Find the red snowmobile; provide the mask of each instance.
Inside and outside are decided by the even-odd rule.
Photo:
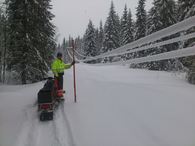
[[[51,77],[49,77],[48,79],[47,77],[47,82],[45,83],[43,88],[39,90],[38,95],[38,110],[40,114],[39,113],[40,118],[40,122],[41,121],[53,120],[53,114],[55,109],[59,104],[61,102],[61,98],[65,92],[64,90],[59,90],[58,87],[58,83],[57,79],[55,79]]]

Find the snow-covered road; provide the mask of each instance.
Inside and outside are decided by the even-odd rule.
[[[44,145],[51,146],[191,146],[195,145],[195,86],[187,83],[182,76],[176,76],[172,73],[161,72],[141,70],[133,70],[123,66],[94,66],[79,64],[77,67],[77,86],[78,104],[73,102],[72,70],[67,70],[64,79],[66,92],[67,91],[65,103],[60,105],[56,112],[53,121],[47,122],[40,122],[37,117],[36,96],[39,89],[43,86],[44,82],[23,86],[0,86],[0,146],[40,146]]]

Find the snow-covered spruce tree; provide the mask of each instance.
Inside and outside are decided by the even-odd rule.
[[[103,47],[104,35],[104,31],[102,21],[100,21],[99,32],[99,43],[100,55],[103,51],[102,52]]]
[[[61,43],[60,48],[63,52],[64,60],[65,63],[69,63],[73,60],[72,59],[69,55],[68,50],[72,55],[72,50],[70,48],[72,45],[72,39],[73,39],[70,35],[68,40],[67,41],[64,37],[62,44]],[[60,47],[57,47],[58,51],[59,49],[58,48]]]
[[[162,29],[163,29],[172,25],[176,23],[177,22],[176,17],[177,16],[176,13],[176,4],[174,0],[155,0],[154,3],[154,8],[155,6],[157,10],[157,14],[158,12],[159,14],[161,25],[159,29],[159,30]],[[157,29],[156,31],[158,31]]]
[[[178,0],[178,17],[179,21],[181,21],[185,19],[195,15],[195,1],[193,0]]]
[[[65,50],[67,46],[66,45],[66,40],[67,39],[63,38],[62,45],[61,46],[63,51],[65,51]]]
[[[61,47],[63,52],[64,62],[67,63],[69,62],[69,59],[67,51],[68,47],[67,49],[68,45],[64,37]]]
[[[182,0],[178,0],[178,21],[181,21],[188,18],[192,16],[195,16],[195,1],[193,0],[187,0],[189,1]],[[187,67],[189,70],[187,76],[188,81],[191,83],[195,84],[195,56],[190,56],[192,57],[185,57],[181,59],[181,60],[185,67]],[[186,41],[181,44],[183,48],[184,47],[189,47],[195,45],[195,39],[191,39],[187,41]],[[186,31],[187,32],[182,32],[186,34],[189,33],[195,32],[195,28],[194,27],[192,28],[191,29]]]
[[[153,4],[153,7],[149,10],[147,18],[147,35],[151,34],[161,29],[162,29],[162,25],[160,19],[160,15],[155,5],[155,1]]]
[[[125,40],[126,40],[126,43],[132,43],[130,42],[134,41],[134,34],[133,36],[134,32],[134,29],[132,15],[130,8],[129,10],[127,20],[127,32]]]
[[[55,36],[55,27],[52,22],[54,16],[51,12],[52,6],[50,3],[51,3],[51,0],[41,0],[39,3],[37,19],[38,23],[34,22],[37,24],[36,28],[38,28],[37,33],[39,37],[40,38],[39,43],[37,46],[37,48],[39,48],[41,55],[43,58],[45,62],[44,65],[46,67],[45,65],[46,65],[45,63],[49,64],[49,66],[50,66],[52,59],[53,58],[51,58],[54,52],[56,47],[56,43],[54,38]],[[47,70],[46,68],[44,69]]]
[[[192,7],[190,9],[186,15],[186,18],[188,18],[192,16],[195,16],[195,1],[194,0],[190,0],[190,3]]]
[[[99,28],[96,28],[95,31],[95,40],[96,52],[97,54],[95,55],[99,55],[100,53],[100,47],[99,34]]]
[[[6,65],[7,57],[7,41],[9,38],[8,33],[7,35],[8,28],[9,28],[7,24],[8,24],[7,19],[7,10],[8,2],[10,1],[6,0],[3,2],[5,3],[1,3],[0,8],[0,81],[6,82],[6,71],[7,63]]]
[[[160,19],[160,14],[158,10],[156,5],[156,1],[153,2],[153,6],[149,11],[147,17],[147,35],[151,34],[162,29],[162,25]],[[147,67],[149,69],[154,70],[158,70],[160,65],[159,62],[146,62],[148,63],[144,63],[143,66]],[[154,48],[152,48],[144,51],[145,55],[152,55],[161,53],[160,49]]]
[[[141,38],[146,36],[146,26],[147,14],[145,8],[145,4],[146,0],[139,0],[138,5],[138,7],[136,9],[136,15],[135,30],[135,40],[137,40]],[[136,52],[132,54],[133,58],[140,57],[141,57],[145,55],[145,51],[138,51],[140,52]],[[141,67],[140,64],[136,64],[138,65],[132,65],[135,67]]]
[[[9,42],[9,60],[8,64],[10,71],[17,73],[19,78],[21,79],[21,84],[25,84],[29,82],[35,82],[41,80],[46,74],[49,69],[48,64],[50,61],[50,57],[55,47],[55,43],[53,38],[55,33],[54,32],[54,27],[51,21],[54,16],[50,11],[51,9],[50,0],[33,1],[31,0],[20,0],[18,1],[14,0],[10,0],[8,8],[8,12],[9,34],[10,37]]]
[[[147,34],[150,34],[165,28],[170,26],[176,23],[177,22],[176,17],[177,17],[176,12],[176,4],[174,0],[154,0],[153,5],[153,6],[150,10],[148,15],[147,26]],[[145,54],[148,55],[152,55],[161,53],[177,49],[178,47],[177,43],[173,43],[175,44],[166,45],[161,47],[151,49],[146,51]],[[169,68],[169,62],[173,62],[175,60],[164,60],[162,61],[147,63],[147,67],[150,69],[155,70],[168,70]],[[161,39],[163,40],[174,37],[172,36]]]
[[[102,52],[103,43],[104,39],[104,33],[102,21],[100,21],[99,29],[98,27],[95,32],[96,36],[96,45],[97,55],[101,54]]]
[[[125,45],[133,41],[134,37],[133,36],[134,31],[133,28],[134,30],[133,25],[133,23],[131,11],[130,9],[128,13],[127,8],[127,7],[126,4],[123,12],[123,15],[121,19],[121,40],[122,38],[121,43],[122,41],[121,45]],[[130,58],[130,54],[127,54],[122,56],[121,55],[122,59],[126,59]]]
[[[133,42],[134,41],[135,27],[135,23],[132,18],[132,14],[130,8],[128,13],[127,20],[127,30],[125,40],[126,40],[126,44],[129,43]],[[127,60],[131,58],[134,58],[132,57],[136,54],[134,53],[130,53],[125,55],[126,56],[125,59]]]
[[[56,55],[58,52],[62,52],[62,47],[60,43],[57,44],[57,49],[55,53]],[[63,55],[63,54],[62,53],[62,55]]]
[[[3,43],[4,45],[3,40],[4,40],[3,37],[3,29],[4,23],[2,22],[4,22],[3,18],[4,20],[3,13],[0,8],[0,83],[2,80],[2,72],[3,58]]]
[[[119,40],[118,38],[119,42],[120,43],[118,43],[120,48],[121,44],[121,33],[120,35],[121,29],[121,24],[120,17],[117,13],[116,21],[116,25],[118,32],[118,36]]]
[[[82,60],[86,58],[85,56],[83,44],[83,40],[79,35],[76,39],[75,37],[75,48],[76,52],[77,52],[79,53],[75,53],[75,54],[79,60]]]
[[[145,4],[146,0],[139,0],[138,5],[138,7],[136,9],[136,15],[135,30],[135,40],[137,40],[146,36],[146,30],[147,26],[146,28],[147,14],[145,8]],[[138,51],[140,52],[135,52],[130,55],[134,58],[141,57],[145,56],[145,51]],[[133,67],[140,67],[138,68],[142,67],[142,64],[134,64],[130,66]]]
[[[136,10],[136,19],[137,17],[136,22],[136,31],[135,38],[136,40],[146,36],[146,19],[147,21],[146,16],[147,14],[145,8],[145,4],[146,0],[139,0],[138,6]]]
[[[118,15],[116,14],[113,1],[112,0],[111,5],[109,15],[107,18],[104,28],[104,38],[103,47],[102,51],[105,52],[110,51],[119,47],[120,45],[119,37],[120,31],[120,21]]]
[[[129,39],[128,36],[127,31],[128,27],[127,26],[128,20],[128,16],[127,5],[125,5],[125,6],[121,20],[121,45],[123,45],[127,44],[127,40]]]
[[[178,21],[183,21],[183,20],[193,16],[195,16],[195,1],[193,0],[187,0],[189,1],[182,0],[178,0]],[[190,40],[184,43],[182,47],[188,46],[194,42],[194,39],[190,39]],[[194,32],[195,30],[195,28],[193,28],[185,32],[184,33]]]
[[[95,38],[96,38],[94,25],[93,24],[91,20],[90,20],[88,24],[88,26],[85,33],[84,38],[84,50],[85,54],[87,57],[91,56],[95,56],[97,55],[96,44]]]

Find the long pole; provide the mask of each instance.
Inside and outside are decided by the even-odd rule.
[[[76,103],[77,102],[76,89],[76,76],[75,67],[75,63],[73,66],[73,71],[74,85],[74,102]],[[73,61],[75,61],[75,44],[73,39],[72,38],[72,42],[73,56]]]

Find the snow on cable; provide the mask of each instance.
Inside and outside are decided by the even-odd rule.
[[[188,30],[188,29],[193,27],[194,25],[195,27],[195,16],[193,16],[183,21],[173,25],[169,27],[154,33],[150,35],[133,42],[118,48],[118,49],[113,50],[102,54],[94,57],[83,60],[80,61],[84,62],[94,60],[100,58],[101,58],[118,55],[122,54],[126,51],[129,50],[133,49],[135,51],[132,52],[134,52],[140,49],[141,51],[140,46],[142,46],[149,43],[155,42],[155,41],[165,37],[168,36],[175,34],[179,32]],[[180,41],[184,40],[188,37],[190,38],[192,36],[188,35],[190,36],[181,37],[172,40],[174,42],[178,39],[178,41]],[[138,47],[140,48],[134,49],[132,48],[135,48]],[[147,49],[145,48],[145,46],[143,50]],[[170,39],[170,44],[171,42],[171,40]],[[194,37],[193,35],[192,39]],[[165,45],[165,42],[164,43]],[[150,47],[151,49],[151,46]]]

